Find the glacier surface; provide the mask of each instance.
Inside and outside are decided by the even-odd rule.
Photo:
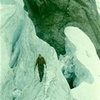
[[[33,24],[30,19],[29,19],[27,14],[18,3],[14,3],[16,4],[4,4],[0,5],[0,11],[1,15],[0,16],[2,20],[1,19],[0,28],[0,40],[1,44],[0,49],[0,56],[1,54],[0,61],[0,71],[1,69],[0,78],[1,78],[0,83],[1,88],[0,97],[1,100],[59,100],[63,99],[64,100],[73,100],[73,98],[70,92],[70,88],[61,71],[59,61],[57,57],[57,55],[54,49],[48,44],[42,40],[37,37],[35,33],[35,29]],[[34,72],[34,67],[36,59],[38,55],[38,54],[42,54],[45,59],[46,59],[47,65],[47,70],[45,67],[45,73],[44,78],[42,83],[39,82],[39,78],[37,70],[35,71]]]
[[[23,5],[19,0],[15,2],[12,0],[5,1],[1,0],[2,1],[2,5],[0,5],[0,38],[0,91],[0,100],[54,100],[73,100],[73,96],[77,100],[99,100],[100,98],[100,94],[99,96],[100,90],[100,60],[97,55],[94,46],[88,37],[79,29],[75,27],[68,27],[65,29],[66,39],[66,53],[65,57],[62,57],[62,60],[58,61],[57,55],[54,49],[48,44],[42,40],[37,37],[36,34],[34,26],[32,22],[29,18],[27,14],[23,9]],[[64,66],[70,70],[70,66],[68,64],[72,63],[71,62],[75,65],[75,72],[77,77],[74,83],[77,87],[71,90],[60,69]],[[43,55],[46,60],[47,64],[47,70],[45,67],[45,73],[42,84],[39,82],[39,78],[37,70],[35,71],[34,72],[34,67],[37,56],[41,53]]]

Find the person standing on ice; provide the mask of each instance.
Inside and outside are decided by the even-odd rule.
[[[44,57],[40,56],[42,55],[40,53],[36,61],[35,67],[35,69],[38,64],[38,69],[40,80],[41,83],[43,78],[44,72],[44,65],[46,65],[46,61],[45,61]]]

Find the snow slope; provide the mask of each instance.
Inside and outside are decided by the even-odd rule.
[[[59,61],[56,54],[55,50],[49,45],[45,42],[38,38],[35,33],[35,29],[33,24],[29,18],[28,19],[27,13],[23,10],[21,6],[15,2],[16,3],[10,4],[4,4],[0,5],[0,16],[1,20],[0,27],[0,43],[1,41],[0,50],[0,68],[1,72],[0,79],[0,84],[1,88],[0,97],[1,100],[11,100],[16,98],[16,100],[64,100],[73,100],[68,84],[61,72],[60,67]],[[37,70],[35,71],[34,72],[34,67],[36,59],[39,53],[41,53],[46,60],[47,64],[47,70],[45,67],[45,75],[42,83],[39,82],[39,78]]]

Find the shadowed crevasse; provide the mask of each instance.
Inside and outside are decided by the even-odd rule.
[[[95,0],[88,0],[90,1],[84,0],[23,0],[25,5],[24,7],[27,12],[28,10],[28,13],[30,17],[35,25],[36,31],[37,36],[47,42],[53,47],[54,47],[59,57],[60,54],[65,54],[65,38],[64,31],[65,27],[69,26],[71,26],[69,25],[78,27],[86,33],[90,38],[94,44],[98,52],[100,49],[100,19],[99,15],[97,11]],[[98,55],[100,55],[99,52]]]

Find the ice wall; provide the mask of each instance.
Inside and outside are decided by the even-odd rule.
[[[73,27],[68,27],[65,29],[65,33],[69,41],[70,43],[71,41],[70,45],[72,45],[72,50],[71,47],[69,47],[72,51],[73,49],[72,55],[76,55],[75,56],[80,62],[81,63],[90,71],[93,76],[97,75],[96,76],[100,75],[100,60],[98,56],[97,55],[95,48],[93,44],[87,35],[78,28],[76,27],[71,26]]]
[[[75,73],[77,77],[76,82],[75,80],[76,84],[81,81],[80,85],[73,89],[72,88],[72,93],[74,97],[78,100],[99,100],[100,98],[100,94],[99,96],[100,90],[100,60],[96,53],[96,52],[95,48],[93,44],[89,38],[88,36],[79,29],[76,27],[70,26],[72,27],[68,27],[65,29],[65,33],[67,37],[67,47],[70,47],[68,48],[70,49],[67,48],[67,52],[68,56],[70,53],[70,56],[74,57],[73,59],[73,63],[75,66]],[[68,52],[69,49],[70,52]],[[66,65],[66,66],[70,67],[67,65]],[[93,77],[93,81],[92,79]]]
[[[68,84],[65,79],[61,72],[60,67],[60,66],[55,50],[49,45],[45,42],[38,38],[35,33],[35,29],[33,24],[29,18],[28,18],[27,14],[18,3],[8,4],[9,3],[5,3],[1,5],[0,6],[0,15],[1,19],[0,28],[0,43],[1,41],[0,50],[0,71],[1,69],[0,78],[3,80],[0,80],[0,84],[1,88],[0,97],[1,100],[47,100],[73,100],[70,91]],[[39,82],[39,78],[37,70],[34,73],[34,65],[37,57],[40,52],[45,59],[46,59],[47,65],[47,70],[45,67],[45,73],[44,78],[42,83]]]

